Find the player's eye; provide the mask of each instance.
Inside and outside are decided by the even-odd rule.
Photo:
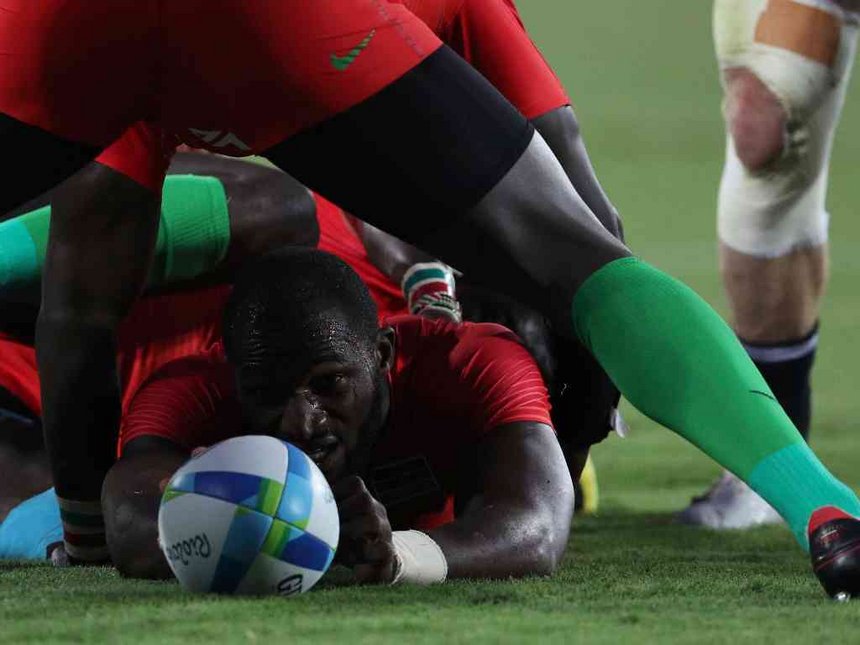
[[[338,394],[344,387],[346,383],[346,376],[340,373],[332,373],[330,374],[324,374],[316,376],[309,382],[310,389],[315,393],[321,395],[331,395]]]

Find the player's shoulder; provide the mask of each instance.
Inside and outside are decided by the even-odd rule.
[[[402,367],[409,363],[441,363],[453,369],[468,363],[496,361],[502,359],[531,360],[530,356],[518,337],[509,329],[499,324],[470,322],[456,323],[441,319],[434,319],[413,315],[398,315],[384,319],[382,325],[391,327],[394,331],[398,364]]]
[[[500,325],[492,323],[454,323],[415,316],[398,316],[386,320],[395,332],[395,363],[389,375],[393,410],[421,410],[423,415],[444,415],[447,422],[461,423],[481,434],[486,431],[510,422],[527,420],[550,424],[548,399],[545,384],[535,361],[513,332]]]

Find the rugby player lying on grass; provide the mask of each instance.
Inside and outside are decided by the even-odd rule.
[[[356,273],[334,256],[319,251],[288,249],[267,257],[240,274],[225,313],[225,346],[230,365],[214,356],[174,364],[152,379],[138,398],[141,414],[132,412],[122,432],[122,456],[106,477],[103,499],[108,542],[114,564],[126,575],[149,577],[169,575],[156,541],[156,518],[162,484],[195,448],[240,433],[268,434],[290,441],[310,454],[334,488],[342,525],[337,560],[352,567],[359,581],[388,583],[394,581],[437,582],[449,577],[501,577],[552,573],[566,546],[574,502],[570,475],[551,427],[546,390],[535,362],[512,333],[497,325],[446,322],[413,316],[395,317],[380,329],[375,304]]]
[[[392,319],[392,326],[379,329],[374,302],[358,276],[341,261],[323,252],[291,250],[259,262],[238,282],[226,317],[229,352],[237,366],[238,400],[233,396],[234,374],[218,351],[207,351],[166,364],[136,393],[125,415],[121,435],[121,456],[106,480],[103,498],[109,544],[113,561],[125,575],[156,577],[171,575],[156,542],[156,518],[162,483],[189,456],[191,449],[242,432],[239,402],[246,413],[246,431],[272,434],[293,442],[311,454],[333,485],[342,521],[338,560],[353,567],[360,581],[391,582],[397,572],[403,581],[430,582],[452,577],[496,577],[550,573],[565,549],[573,504],[571,478],[550,425],[547,395],[537,366],[515,337],[501,326],[452,323],[411,316]],[[418,531],[390,532],[394,528],[428,530],[429,535]]]
[[[54,226],[55,237],[60,241],[68,235],[81,238],[67,247],[64,242],[52,245],[53,249],[66,248],[70,253],[58,253],[57,258],[61,256],[73,263],[58,272],[59,279],[49,279],[45,282],[52,287],[56,284],[59,288],[56,292],[52,288],[46,289],[44,321],[49,324],[41,326],[47,333],[39,336],[47,341],[56,337],[55,332],[68,332],[67,341],[73,337],[86,342],[95,338],[82,332],[94,331],[88,322],[80,326],[73,321],[77,316],[72,309],[88,319],[99,308],[102,312],[94,317],[102,321],[114,321],[107,327],[112,327],[117,319],[114,314],[120,317],[126,304],[141,288],[143,273],[119,279],[119,270],[123,267],[133,267],[132,259],[144,262],[146,242],[152,238],[153,217],[158,204],[151,199],[152,195],[141,193],[141,187],[157,193],[164,159],[169,153],[177,137],[190,143],[225,153],[246,153],[248,147],[234,135],[226,132],[219,134],[215,131],[182,128],[180,132],[171,127],[157,127],[151,132],[131,132],[132,139],[136,137],[145,145],[151,145],[153,153],[149,163],[127,170],[106,165],[117,172],[107,171],[103,168],[93,167],[79,177],[84,185],[95,179],[102,179],[108,188],[102,194],[72,189],[57,201],[60,213],[77,212],[68,219],[64,214],[60,218],[61,222],[75,220],[72,226],[63,230],[63,224]],[[506,0],[490,2],[458,0],[409,0],[408,5],[432,30],[462,56],[477,66],[517,107],[547,139],[552,150],[563,165],[565,174],[573,181],[585,201],[610,230],[616,230],[618,225],[615,213],[602,191],[591,169],[568,98],[557,79],[527,35],[513,3]],[[49,442],[52,452],[65,454],[60,468],[58,459],[53,459],[58,480],[58,488],[63,496],[68,482],[70,499],[80,502],[89,497],[93,499],[105,470],[109,464],[110,441],[102,441],[100,454],[79,455],[77,460],[71,456],[82,444],[73,440],[64,446],[65,439],[78,431],[93,434],[103,433],[107,438],[116,431],[114,413],[108,404],[114,397],[107,395],[113,380],[110,376],[104,381],[100,377],[72,378],[71,374],[81,368],[82,363],[91,366],[101,364],[104,376],[110,369],[110,361],[101,360],[108,356],[113,331],[109,330],[98,344],[108,353],[88,350],[76,355],[71,350],[80,344],[76,341],[62,343],[66,350],[61,352],[47,349],[39,354],[48,361],[43,367],[45,377],[46,433],[54,438]],[[318,60],[329,61],[337,73],[330,79],[340,96],[336,101],[343,104],[337,111],[351,103],[350,87],[341,86],[340,81],[348,79],[347,85],[364,90],[361,79],[366,76],[365,63],[375,67],[384,77],[387,73],[385,59],[379,61],[371,60],[382,46],[389,55],[398,48],[390,46],[392,28],[407,44],[406,60],[411,61],[416,55],[420,59],[429,54],[438,41],[424,42],[429,33],[409,33],[408,26],[416,23],[398,7],[386,7],[374,2],[372,7],[363,2],[350,7],[338,6],[329,12],[334,23],[326,29],[345,23],[349,28],[343,39],[351,41],[357,32],[353,27],[369,18],[368,27],[370,34],[366,43],[346,57],[328,53]],[[412,163],[401,163],[399,155],[384,154],[395,163],[394,174],[384,171],[373,173],[373,181],[367,182],[357,179],[363,169],[348,171],[358,187],[373,185],[381,177],[387,178],[389,185],[384,192],[392,197],[391,202],[406,202],[402,198],[427,193],[423,190],[413,190],[414,179],[421,177],[418,184],[425,184],[426,173],[416,167],[406,172],[411,178],[405,182],[398,179],[399,170],[411,167]],[[491,135],[487,140],[499,145],[499,150],[480,152],[485,146],[474,147],[466,139],[459,143],[466,149],[472,149],[492,166],[492,184],[495,180],[495,168],[508,165],[507,154],[511,137],[517,140],[513,147],[520,148],[530,136],[531,127],[527,126],[524,132],[519,126],[509,130],[503,140]],[[473,181],[467,177],[457,177],[449,187],[447,180],[426,194],[441,208],[421,206],[415,208],[416,213],[432,214],[432,220],[451,218],[446,197],[440,201],[436,197],[458,194],[464,190],[471,194]],[[315,158],[328,157],[325,173],[334,176],[338,174],[328,162],[349,158],[348,154],[326,154],[324,145],[318,150],[297,153],[304,163],[312,165]],[[67,300],[62,294],[65,288],[66,277],[80,275],[84,281],[95,280],[87,286],[71,290],[78,295]],[[72,161],[73,165],[87,157],[88,151],[80,158],[75,151],[63,148],[57,156],[56,170],[62,175],[63,162]],[[9,182],[11,192],[23,193],[40,181],[39,172],[23,173],[28,176],[27,188],[13,180]],[[292,119],[291,111],[295,106],[277,106],[278,101],[253,101],[255,105],[268,104],[279,118]],[[69,398],[52,396],[64,389],[53,388],[53,383],[75,383],[78,394]],[[315,101],[303,102],[303,92],[288,91],[289,96],[297,98],[301,114]],[[291,12],[288,3],[282,5],[282,10],[290,14],[290,23],[300,19],[304,9],[298,8]],[[83,264],[76,263],[74,250],[90,244],[96,252],[83,254],[77,257]],[[17,134],[18,124],[12,119],[3,126],[9,137]],[[54,400],[67,402],[65,413],[52,414]],[[97,382],[104,387],[102,394],[91,399],[82,390],[95,390]],[[92,469],[75,471],[75,463],[86,460],[92,462]],[[371,86],[382,86],[375,70],[367,79]],[[79,549],[77,555],[82,561],[99,554]],[[409,141],[416,145],[417,141],[408,132],[405,138],[396,137],[399,146]],[[276,11],[271,20],[263,19],[272,24],[279,24],[284,15]],[[282,70],[291,57],[278,57],[277,69]],[[101,226],[112,216],[108,213],[113,213],[119,226]],[[80,213],[94,203],[102,213]],[[262,81],[263,86],[278,88],[281,84],[276,80]],[[431,133],[428,139],[435,149],[441,139]],[[463,113],[446,103],[450,109],[449,114],[457,114],[458,118],[449,123],[455,123]],[[62,309],[69,305],[70,318],[53,307],[55,303]],[[122,295],[106,283],[122,283]],[[85,303],[93,303],[104,295],[101,304],[92,309]],[[74,432],[61,432],[59,426],[76,428]],[[448,137],[449,128],[443,116],[442,127]],[[30,131],[25,127],[22,140],[29,140]],[[263,125],[261,120],[254,118],[254,130]],[[247,72],[252,74],[255,66],[249,63],[241,63],[248,66]],[[136,199],[141,206],[138,210],[129,206]],[[98,514],[97,504],[90,504],[91,512]],[[362,158],[366,157],[365,144],[361,144]],[[257,18],[267,15],[268,11],[261,9]],[[354,66],[352,56],[358,56],[362,57]],[[371,54],[363,50],[372,42]],[[399,109],[392,113],[399,116],[406,113]],[[432,222],[430,228],[445,228]],[[56,320],[61,323],[55,327],[49,320]],[[459,174],[452,165],[451,176]],[[188,31],[189,44],[195,37]],[[335,42],[329,39],[327,45],[335,46]],[[434,97],[439,93],[434,89],[430,91]],[[477,95],[470,100],[483,101]],[[303,53],[302,60],[312,60]],[[309,124],[316,121],[309,114]],[[67,467],[71,473],[67,477],[64,473]],[[134,268],[142,270],[142,264],[137,264]],[[279,37],[278,42],[282,44],[287,41]],[[496,118],[491,116],[489,120],[495,124]],[[102,287],[114,292],[109,295]],[[51,423],[54,418],[58,420],[58,425]],[[220,96],[210,106],[220,102]],[[371,152],[381,147],[377,143]],[[51,145],[46,145],[45,150],[52,150]],[[275,136],[270,143],[278,143]],[[83,355],[87,360],[76,360]],[[331,74],[331,68],[322,74]],[[15,118],[22,116],[16,110]],[[439,153],[434,151],[430,155],[434,157]],[[61,322],[53,316],[58,313]],[[68,363],[64,369],[59,363]],[[520,154],[518,149],[511,158]],[[24,118],[25,123],[35,122]],[[288,158],[290,151],[283,150]],[[95,266],[104,260],[102,267]],[[120,231],[127,224],[129,229]],[[348,50],[356,43],[351,42]],[[102,305],[111,310],[101,309]],[[482,122],[486,115],[482,112]]]

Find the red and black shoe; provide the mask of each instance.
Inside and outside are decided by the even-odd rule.
[[[834,507],[824,507],[815,511],[809,520],[808,531],[811,559],[814,572],[829,596],[837,600],[848,600],[852,598],[860,598],[860,520]]]

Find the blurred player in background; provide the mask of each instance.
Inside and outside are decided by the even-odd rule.
[[[811,416],[810,376],[817,348],[820,307],[828,276],[828,213],[825,206],[830,155],[855,56],[860,6],[858,0],[715,0],[713,26],[717,55],[725,94],[724,111],[728,133],[725,164],[718,199],[718,223],[721,273],[732,311],[732,322],[738,337],[801,434],[808,439]],[[716,528],[744,528],[781,521],[777,512],[728,470],[714,486],[679,515],[683,522]]]

